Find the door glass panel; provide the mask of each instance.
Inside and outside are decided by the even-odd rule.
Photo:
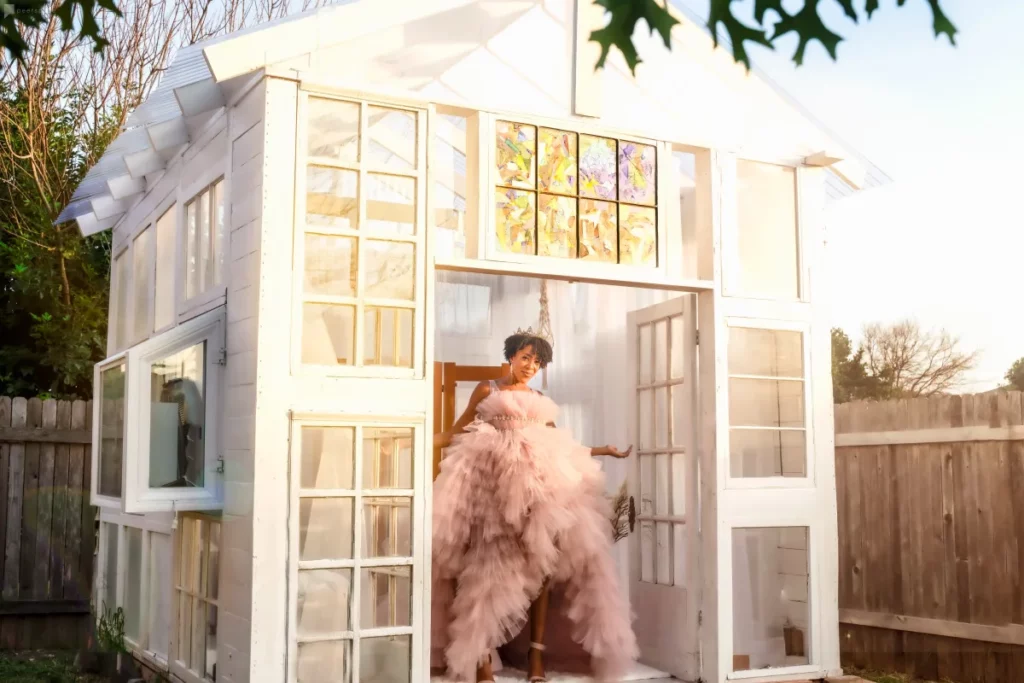
[[[370,106],[368,110],[368,123],[369,135],[368,154],[370,165],[381,166],[404,170],[411,170],[417,168],[417,112]]]
[[[352,237],[340,237],[306,233],[305,239],[304,291],[308,294],[351,297],[356,295],[358,258],[356,239]]]
[[[684,342],[684,322],[682,316],[673,316],[670,321],[670,332],[671,336],[670,341],[671,346],[670,369],[670,379],[684,378],[684,358],[683,354]]]
[[[655,390],[655,417],[656,443],[659,448],[668,446],[670,426],[669,421],[669,391],[667,387],[661,387]]]
[[[141,627],[142,579],[142,530],[134,527],[125,527],[127,566],[124,576],[125,581],[124,604],[124,624],[125,636],[136,643],[140,643]]]
[[[347,365],[354,363],[354,328],[355,306],[305,303],[303,309],[302,359],[304,363],[324,365]]]
[[[673,556],[671,523],[666,521],[657,521],[655,526],[656,538],[656,583],[664,585],[672,585],[672,565]],[[666,516],[671,514],[671,501],[672,493],[670,488],[671,480],[671,456],[664,454],[660,454],[655,457],[655,510],[657,515]]]
[[[411,673],[411,636],[404,635],[360,639],[360,683],[409,683]]]
[[[412,488],[412,428],[384,428],[382,429],[365,429],[363,433],[363,489],[385,489],[392,488],[407,489]]]
[[[668,322],[664,320],[655,323],[654,330],[655,349],[654,352],[654,380],[660,382],[667,380],[668,352]]]
[[[756,670],[810,664],[809,548],[807,527],[786,527],[782,528],[738,528],[732,530],[733,610],[733,654],[734,670]]]
[[[411,557],[411,498],[364,498],[363,519],[365,531],[363,552],[366,557]]]
[[[415,234],[416,212],[416,179],[370,173],[367,177],[367,217],[366,224],[367,228],[377,233],[404,235],[411,235]]]
[[[365,288],[364,295],[371,298],[382,298],[406,300],[413,300],[415,285],[415,245],[411,243],[374,240],[366,240],[364,244],[365,252]]]
[[[350,427],[304,427],[302,435],[301,489],[350,489],[354,488],[354,452],[355,430]]]
[[[308,155],[312,157],[324,157],[342,163],[355,163],[359,161],[359,133],[360,105],[356,103],[317,98],[310,98],[308,102]]]
[[[359,227],[358,198],[359,176],[355,171],[314,166],[307,168],[306,191],[306,223],[311,226],[328,227],[340,230],[355,230]]]
[[[353,500],[349,498],[308,498],[300,500],[299,539],[300,560],[352,559],[353,535]]]
[[[332,641],[300,643],[298,647],[297,658],[297,683],[322,683],[326,681],[333,681],[339,683],[350,683],[352,679],[351,652],[351,642],[342,640]]]
[[[361,619],[363,628],[379,628],[411,625],[411,566],[398,566],[363,568],[360,591],[361,597]]]
[[[351,569],[312,570],[300,570],[298,577],[297,612],[297,629],[300,637],[321,636],[339,633],[350,629]]]
[[[643,325],[639,327],[638,348],[639,370],[639,383],[642,385],[648,385],[652,383],[652,370],[651,361],[652,347],[651,334],[652,330],[650,325]]]
[[[748,430],[731,429],[729,437],[730,441],[730,471],[732,477],[770,477],[774,476],[799,477],[806,477],[806,435],[804,431],[790,430],[752,429]]]
[[[653,397],[654,391],[650,389],[639,391],[639,439],[640,441],[639,448],[645,450],[653,448],[654,446],[655,417],[654,412]]]

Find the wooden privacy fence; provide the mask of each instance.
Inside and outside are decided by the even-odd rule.
[[[837,405],[835,410],[839,540],[841,646],[844,665],[912,673],[933,681],[947,678],[957,682],[1016,683],[1024,679],[1024,410],[1019,391],[971,396],[947,396],[913,400]]]
[[[95,510],[89,505],[91,438],[91,401],[62,401],[0,397],[0,649],[61,648],[82,646],[88,631],[95,534]]]

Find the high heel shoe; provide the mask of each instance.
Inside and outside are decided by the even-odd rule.
[[[529,677],[529,683],[547,683],[547,678],[543,675],[534,675]],[[535,642],[530,642],[530,649],[543,653],[546,649],[543,644]]]

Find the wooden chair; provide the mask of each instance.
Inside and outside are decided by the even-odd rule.
[[[437,434],[450,430],[459,416],[456,404],[456,386],[458,382],[476,382],[500,379],[509,373],[509,365],[506,363],[499,366],[484,366],[458,365],[454,363],[435,362],[434,383],[434,433]],[[437,477],[443,455],[443,449],[435,447],[433,457],[433,478]]]

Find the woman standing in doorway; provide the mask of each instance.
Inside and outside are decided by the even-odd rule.
[[[527,386],[532,377],[553,360],[550,342],[529,330],[519,330],[505,341],[505,357],[510,363],[510,376],[477,385],[466,410],[450,432],[436,435],[435,445],[449,448],[434,487],[433,520],[433,604],[432,657],[434,665],[446,664],[450,674],[459,681],[492,681],[497,649],[515,639],[529,622],[528,673],[531,683],[544,681],[545,650],[548,665],[577,670],[581,663],[599,680],[618,678],[637,654],[628,603],[622,594],[611,552],[613,542],[601,467],[591,456],[629,457],[631,447],[623,453],[611,446],[590,448],[576,443],[568,432],[554,427],[558,408],[552,400]]]

